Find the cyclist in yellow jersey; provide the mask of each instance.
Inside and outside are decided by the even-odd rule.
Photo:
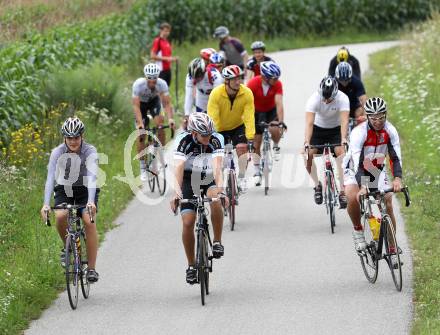
[[[225,139],[225,143],[231,142],[235,146],[239,161],[238,185],[241,191],[245,192],[247,188],[246,186],[245,173],[247,165],[247,160],[243,156],[247,151],[247,146],[251,151],[253,148],[253,141],[255,133],[255,122],[254,115],[255,111],[254,104],[254,99],[252,91],[243,84],[244,71],[238,66],[234,65],[226,66],[222,71],[222,75],[225,79],[225,83],[214,88],[209,97],[207,109],[208,115],[212,118],[217,132],[223,135]]]

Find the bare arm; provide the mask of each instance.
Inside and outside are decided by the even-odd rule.
[[[173,118],[173,114],[171,102],[170,96],[162,93],[161,92],[160,97],[161,101],[164,108],[166,112],[169,119],[172,120]]]
[[[213,157],[213,172],[216,185],[220,192],[222,192],[223,188],[223,156]]]
[[[151,51],[150,54],[150,58],[151,60],[160,61],[170,61],[168,62],[176,61],[177,59],[177,57],[169,56],[161,56],[157,54],[153,51]]]
[[[180,159],[175,159],[174,161],[175,165],[174,170],[174,179],[175,177],[174,184],[175,194],[180,197],[182,197],[182,186],[183,182],[184,170],[185,161]]]
[[[349,111],[341,111],[341,141],[342,143],[347,142],[348,127],[349,119]]]
[[[140,129],[139,128],[143,127],[142,114],[141,115],[140,104],[140,98],[138,97],[133,97],[132,100],[134,116],[135,116],[136,128]]]
[[[283,100],[283,96],[280,94],[276,94],[275,97],[275,101],[276,105],[277,115],[279,122],[283,122],[284,120],[284,111]]]
[[[306,112],[305,129],[304,145],[305,144],[309,144],[313,133],[313,127],[315,116],[315,114],[311,112]]]

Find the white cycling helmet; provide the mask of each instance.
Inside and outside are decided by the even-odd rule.
[[[144,70],[144,74],[147,79],[153,80],[158,78],[160,73],[160,70],[157,64],[153,63],[148,63],[150,64],[145,65]]]
[[[61,130],[62,134],[66,137],[77,137],[81,135],[84,131],[85,127],[83,123],[79,118],[75,117],[69,117],[63,124],[61,128]]]
[[[216,28],[213,35],[214,38],[222,39],[228,36],[229,36],[229,31],[227,27],[223,26],[220,26]]]
[[[364,106],[365,111],[367,115],[372,115],[384,113],[386,114],[387,112],[387,107],[386,103],[382,98],[378,97],[372,97],[367,100]]]
[[[203,77],[203,76],[205,73],[206,68],[205,63],[201,58],[196,58],[192,60],[188,66],[188,73],[191,78],[194,79],[201,77]]]
[[[229,65],[222,70],[222,75],[224,78],[225,79],[231,79],[242,76],[244,75],[244,73],[240,66],[234,65]]]
[[[207,114],[200,112],[196,112],[191,114],[190,115],[188,121],[188,127],[187,125],[188,130],[197,132],[198,133],[204,136],[206,136],[210,135],[215,131],[214,128],[214,124],[212,120]]]
[[[264,43],[265,42],[260,41],[256,41],[251,44],[251,50],[256,50],[260,49],[264,51],[266,47]]]

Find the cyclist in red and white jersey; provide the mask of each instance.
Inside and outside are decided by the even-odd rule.
[[[200,50],[200,59],[201,57],[204,61],[206,66],[208,66],[209,63],[210,65],[210,56],[215,53],[216,53],[216,50],[213,48],[204,48]]]
[[[188,66],[188,73],[186,77],[185,104],[185,115],[187,118],[192,111],[192,109],[194,102],[194,96],[193,92],[196,88],[195,101],[196,112],[202,112],[206,113],[209,95],[213,89],[223,83],[224,81],[222,76],[215,66],[207,68],[204,61],[200,58],[194,58]]]
[[[255,152],[259,157],[262,140],[263,129],[260,125],[261,122],[279,124],[285,127],[284,122],[283,89],[281,81],[278,80],[281,74],[281,69],[276,63],[271,61],[261,63],[261,74],[251,79],[247,85],[252,91],[254,96],[255,114],[255,127],[256,131],[254,139]],[[280,150],[279,143],[282,133],[282,129],[270,128],[269,130],[272,136],[273,143],[274,159],[278,162],[280,155]],[[254,160],[255,172],[255,182],[258,187],[261,183],[261,177],[259,165],[259,160]]]
[[[361,124],[353,129],[350,136],[350,145],[349,150],[344,160],[344,182],[346,193],[348,200],[348,211],[354,227],[353,236],[356,250],[360,251],[366,249],[366,243],[360,218],[359,197],[362,194],[366,194],[367,186],[371,190],[385,190],[393,187],[394,192],[399,192],[402,187],[402,171],[401,152],[399,138],[397,130],[391,123],[386,120],[387,110],[387,106],[384,100],[379,97],[374,97],[367,100],[364,106],[368,121]],[[392,205],[392,194],[390,193],[385,196],[387,210],[395,228],[396,222]],[[392,173],[394,178],[391,184],[389,181],[385,167],[385,160],[387,155],[389,156]]]
[[[263,62],[270,61],[274,61],[269,57],[265,55],[265,51],[266,47],[264,43],[261,41],[256,41],[251,44],[251,48],[253,53],[253,57],[251,57],[248,61],[246,65],[247,73],[247,81],[261,74],[260,68],[260,64]]]

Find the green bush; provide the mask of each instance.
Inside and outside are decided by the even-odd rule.
[[[155,22],[168,21],[173,25],[173,34],[179,42],[187,40],[193,41],[206,37],[211,37],[215,27],[221,25],[227,25],[232,32],[247,32],[253,34],[274,36],[283,34],[302,35],[307,35],[311,33],[328,34],[350,30],[386,31],[392,29],[398,28],[409,22],[422,20],[429,16],[432,7],[438,7],[438,2],[427,0],[360,0],[356,1],[348,0],[329,0],[325,1],[307,0],[243,0],[238,3],[232,0],[207,1],[203,0],[178,0],[171,2],[164,0],[157,0],[149,4],[148,8],[152,10]]]

